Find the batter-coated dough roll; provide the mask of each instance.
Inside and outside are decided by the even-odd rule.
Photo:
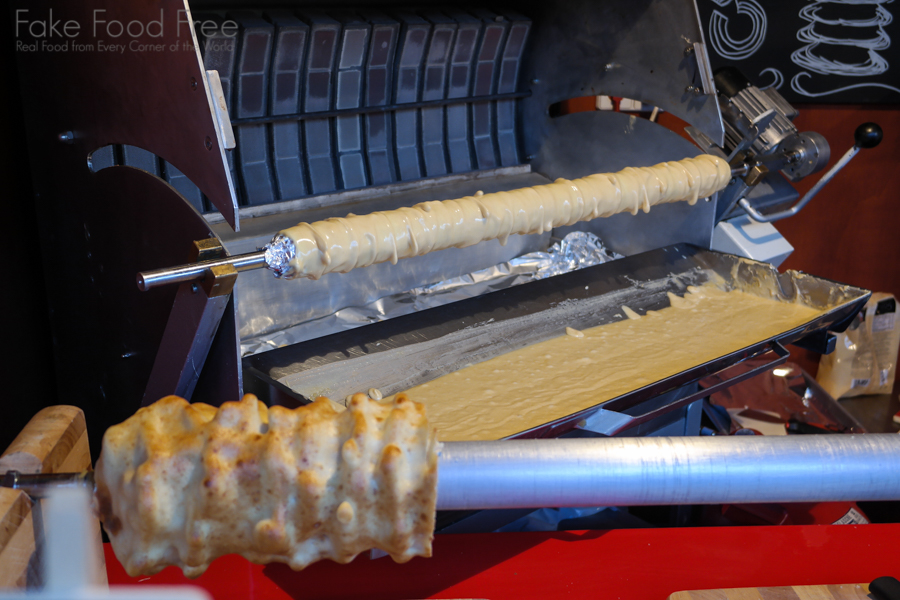
[[[302,224],[278,233],[294,242],[294,254],[283,276],[318,278],[329,272],[346,272],[354,268],[411,257],[452,247],[466,247],[486,240],[499,239],[503,244],[510,235],[539,233],[578,222],[628,211],[635,215],[640,208],[648,212],[653,205],[684,200],[691,204],[724,188],[732,176],[727,160],[712,155],[704,154],[697,157],[640,168],[627,168],[614,174],[597,174],[574,180],[559,179],[550,184],[453,200],[424,202],[411,207]]]
[[[266,406],[251,395],[217,408],[169,395],[106,432],[95,475],[98,510],[114,550],[129,575],[154,574],[169,565],[179,566],[189,578],[201,575],[216,557],[235,552],[256,563],[283,562],[298,570],[324,557],[346,564],[362,551],[379,547],[401,563],[415,556],[430,556],[435,514],[438,445],[421,406],[403,397],[392,404],[379,404],[358,393],[341,413],[326,398],[293,410]]]

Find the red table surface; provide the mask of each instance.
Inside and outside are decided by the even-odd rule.
[[[492,600],[559,597],[643,600],[662,600],[679,590],[773,586],[866,583],[884,574],[900,578],[900,524],[836,525],[650,529],[568,532],[437,535],[432,559],[416,558],[405,564],[396,564],[389,558],[370,560],[363,555],[347,566],[324,560],[296,573],[283,564],[255,565],[233,554],[216,560],[205,574],[195,580],[188,580],[173,566],[152,577],[129,578],[108,545],[104,545],[110,584],[189,584],[204,587],[215,599],[334,599],[487,598]]]

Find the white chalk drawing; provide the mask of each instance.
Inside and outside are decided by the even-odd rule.
[[[769,88],[780,89],[784,82],[784,77],[782,73],[778,69],[774,68],[765,68],[760,73],[760,77],[762,77],[767,73],[771,73],[773,77],[773,82],[767,85],[758,86],[760,90],[764,90]]]
[[[825,75],[868,76],[881,74],[888,69],[888,62],[875,51],[888,49],[891,41],[883,27],[891,23],[892,15],[881,4],[892,0],[872,0],[860,2],[859,0],[830,0],[828,4],[875,4],[875,14],[872,18],[861,20],[832,19],[828,20],[819,17],[818,13],[823,4],[822,0],[818,0],[813,4],[808,5],[800,11],[800,17],[810,23],[798,31],[797,38],[807,45],[794,52],[791,57],[795,64],[816,73]],[[863,63],[849,64],[824,58],[815,52],[820,45],[854,46],[868,50],[868,59]],[[876,35],[869,39],[840,38],[823,35],[815,30],[817,24],[851,27],[877,27]]]
[[[797,93],[809,97],[819,97],[856,89],[870,87],[875,87],[882,88],[900,93],[900,88],[877,82],[870,82],[850,85],[822,92],[814,92],[806,90],[802,87],[800,80],[805,77],[812,77],[812,75],[806,72],[801,72],[794,76],[791,81],[791,88]]]
[[[762,45],[765,39],[767,27],[767,19],[765,11],[756,0],[733,0],[737,14],[747,16],[750,20],[751,30],[747,36],[741,39],[736,39],[729,34],[729,17],[717,9],[713,10],[710,18],[709,27],[710,41],[717,54],[729,60],[743,60],[753,55]],[[721,7],[731,4],[732,0],[711,0]]]
[[[889,49],[891,41],[884,28],[892,22],[892,15],[883,5],[890,3],[894,0],[814,0],[801,9],[799,16],[809,23],[797,32],[797,39],[806,45],[792,53],[791,60],[805,70],[800,72],[791,79],[791,88],[794,92],[809,97],[817,97],[865,87],[877,87],[900,92],[900,88],[876,82],[867,82],[849,85],[828,91],[810,92],[803,87],[801,80],[812,77],[810,71],[817,74],[856,77],[870,77],[883,74],[890,68],[887,60],[877,52]],[[825,4],[833,5],[869,5],[873,7],[872,15],[861,19],[826,18],[818,14]],[[864,62],[848,63],[824,57],[820,51],[823,46],[840,46],[861,48],[866,51],[867,57]],[[853,28],[876,27],[875,35],[868,39],[844,38],[825,35],[815,29],[818,24]]]

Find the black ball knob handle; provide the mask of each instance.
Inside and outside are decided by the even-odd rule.
[[[855,144],[858,148],[874,148],[883,140],[883,130],[878,124],[871,122],[861,124],[854,132]]]
[[[896,600],[900,599],[900,581],[890,576],[884,576],[875,579],[870,583],[869,588],[871,595],[877,600]]]

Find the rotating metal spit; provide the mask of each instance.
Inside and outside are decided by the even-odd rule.
[[[437,510],[643,505],[888,500],[900,500],[900,436],[889,434],[866,434],[862,435],[788,436],[661,437],[560,440],[524,440],[493,442],[445,442],[438,458]],[[31,475],[8,472],[0,480],[0,486],[21,489],[33,497],[43,497],[57,487],[93,486],[92,473]]]

